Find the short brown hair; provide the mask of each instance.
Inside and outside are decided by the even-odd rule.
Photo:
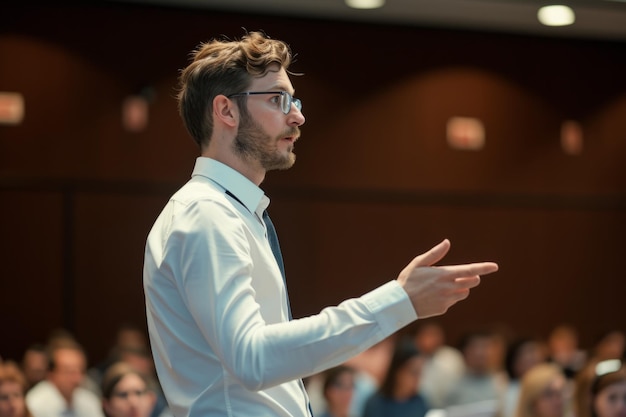
[[[212,109],[213,99],[219,94],[227,95],[242,92],[250,85],[252,77],[260,77],[265,75],[272,64],[277,64],[282,68],[287,69],[291,63],[292,55],[289,46],[284,42],[271,39],[262,32],[249,32],[239,40],[216,39],[201,44],[192,54],[192,61],[181,73],[179,79],[178,108],[186,128],[196,143],[200,146],[206,145],[210,139],[213,130]]]

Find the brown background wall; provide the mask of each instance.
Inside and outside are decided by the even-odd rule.
[[[287,40],[298,55],[293,71],[306,73],[292,80],[303,103],[307,122],[297,146],[298,163],[288,172],[271,173],[263,186],[272,199],[272,215],[280,233],[295,317],[315,313],[325,306],[362,293],[394,277],[411,258],[447,236],[454,244],[446,262],[498,260],[502,271],[483,280],[483,285],[441,319],[453,341],[469,326],[504,325],[519,334],[544,336],[555,325],[565,321],[577,326],[586,345],[604,328],[626,329],[624,310],[623,238],[626,229],[626,45],[622,43],[352,23],[109,4],[74,7],[4,7],[0,35],[0,91],[22,92],[26,102],[26,118],[21,126],[0,126],[0,268],[0,356],[17,359],[27,344],[44,341],[50,330],[61,326],[74,332],[96,361],[106,354],[117,326],[128,321],[143,324],[144,312],[141,277],[144,238],[169,195],[188,178],[197,150],[181,126],[173,98],[177,71],[187,63],[188,52],[200,42],[222,34],[237,37],[247,30],[263,29],[273,37]],[[445,142],[445,123],[450,116],[480,117],[486,125],[487,145],[481,152],[451,150]],[[121,100],[147,86],[154,93],[148,129],[132,134],[121,127]],[[585,143],[582,155],[566,155],[560,148],[559,129],[566,119],[578,120],[584,128]]]

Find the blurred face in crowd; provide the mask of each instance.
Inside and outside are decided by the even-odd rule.
[[[347,415],[350,407],[354,391],[354,378],[352,373],[348,371],[340,373],[335,382],[328,387],[325,393],[325,397],[328,404],[328,408],[335,414],[332,415]]]
[[[478,375],[486,373],[491,370],[492,360],[494,352],[494,342],[492,338],[487,336],[474,337],[465,348],[463,353],[468,370],[473,373]]]
[[[62,348],[57,350],[53,353],[54,367],[49,373],[48,378],[57,388],[64,398],[69,402],[75,389],[82,383],[84,377],[86,366],[86,361],[83,353],[79,350]]]
[[[432,355],[445,343],[445,336],[442,328],[435,324],[425,324],[416,335],[415,342],[420,352],[426,355]]]
[[[28,350],[24,356],[22,365],[24,374],[30,387],[41,381],[44,380],[48,371],[48,358],[45,352],[33,350]]]
[[[14,381],[5,381],[0,384],[0,417],[25,417],[25,403],[23,389],[19,383]]]
[[[534,404],[535,412],[537,417],[562,417],[564,414],[566,380],[564,376],[558,375],[551,381],[539,395]]]
[[[617,383],[609,385],[603,389],[595,396],[593,406],[598,417],[626,417],[626,381],[624,380]]]
[[[418,392],[420,382],[424,359],[418,356],[415,356],[405,362],[396,374],[395,397],[398,399],[403,399],[410,398]]]
[[[516,375],[521,376],[534,366],[545,361],[545,355],[541,345],[538,342],[530,341],[521,346],[514,363],[514,370]]]
[[[145,382],[141,377],[134,373],[129,373],[122,377],[113,390],[109,399],[103,399],[103,408],[110,417],[149,417],[155,405],[156,400],[156,396],[153,392],[149,390]]]

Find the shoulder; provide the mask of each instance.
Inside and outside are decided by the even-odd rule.
[[[217,184],[205,177],[198,176],[191,179],[173,194],[170,200],[178,202],[184,205],[192,203],[195,201],[207,200],[227,201],[224,190],[220,188]]]
[[[220,230],[221,227],[240,221],[240,212],[227,197],[224,191],[208,180],[203,180],[192,180],[186,184],[171,197],[167,206],[161,213],[174,228],[180,227],[189,233],[189,226],[194,230]],[[217,226],[217,229],[206,226]],[[191,225],[200,226],[196,228]]]
[[[73,401],[75,405],[79,412],[85,415],[89,415],[94,417],[98,417],[103,415],[101,409],[101,405],[100,400],[97,395],[85,388],[79,387],[74,391]]]
[[[48,381],[45,380],[40,382],[31,389],[28,392],[26,396],[26,402],[29,408],[36,410],[40,409],[44,410],[48,410],[63,406],[64,401],[60,394],[54,385]]]
[[[58,393],[56,389],[53,384],[46,380],[43,380],[30,389],[27,394],[27,397],[36,398],[45,395],[51,394]]]
[[[376,392],[369,396],[369,397],[366,401],[365,407],[372,410],[377,409],[382,406],[385,400],[385,398],[380,392]]]

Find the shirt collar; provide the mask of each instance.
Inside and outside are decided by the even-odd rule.
[[[269,198],[264,194],[263,190],[240,173],[232,168],[216,160],[205,157],[198,157],[191,177],[200,176],[205,177],[216,183],[226,191],[228,191],[232,194],[251,212],[255,212],[260,215],[268,206],[270,202]]]

